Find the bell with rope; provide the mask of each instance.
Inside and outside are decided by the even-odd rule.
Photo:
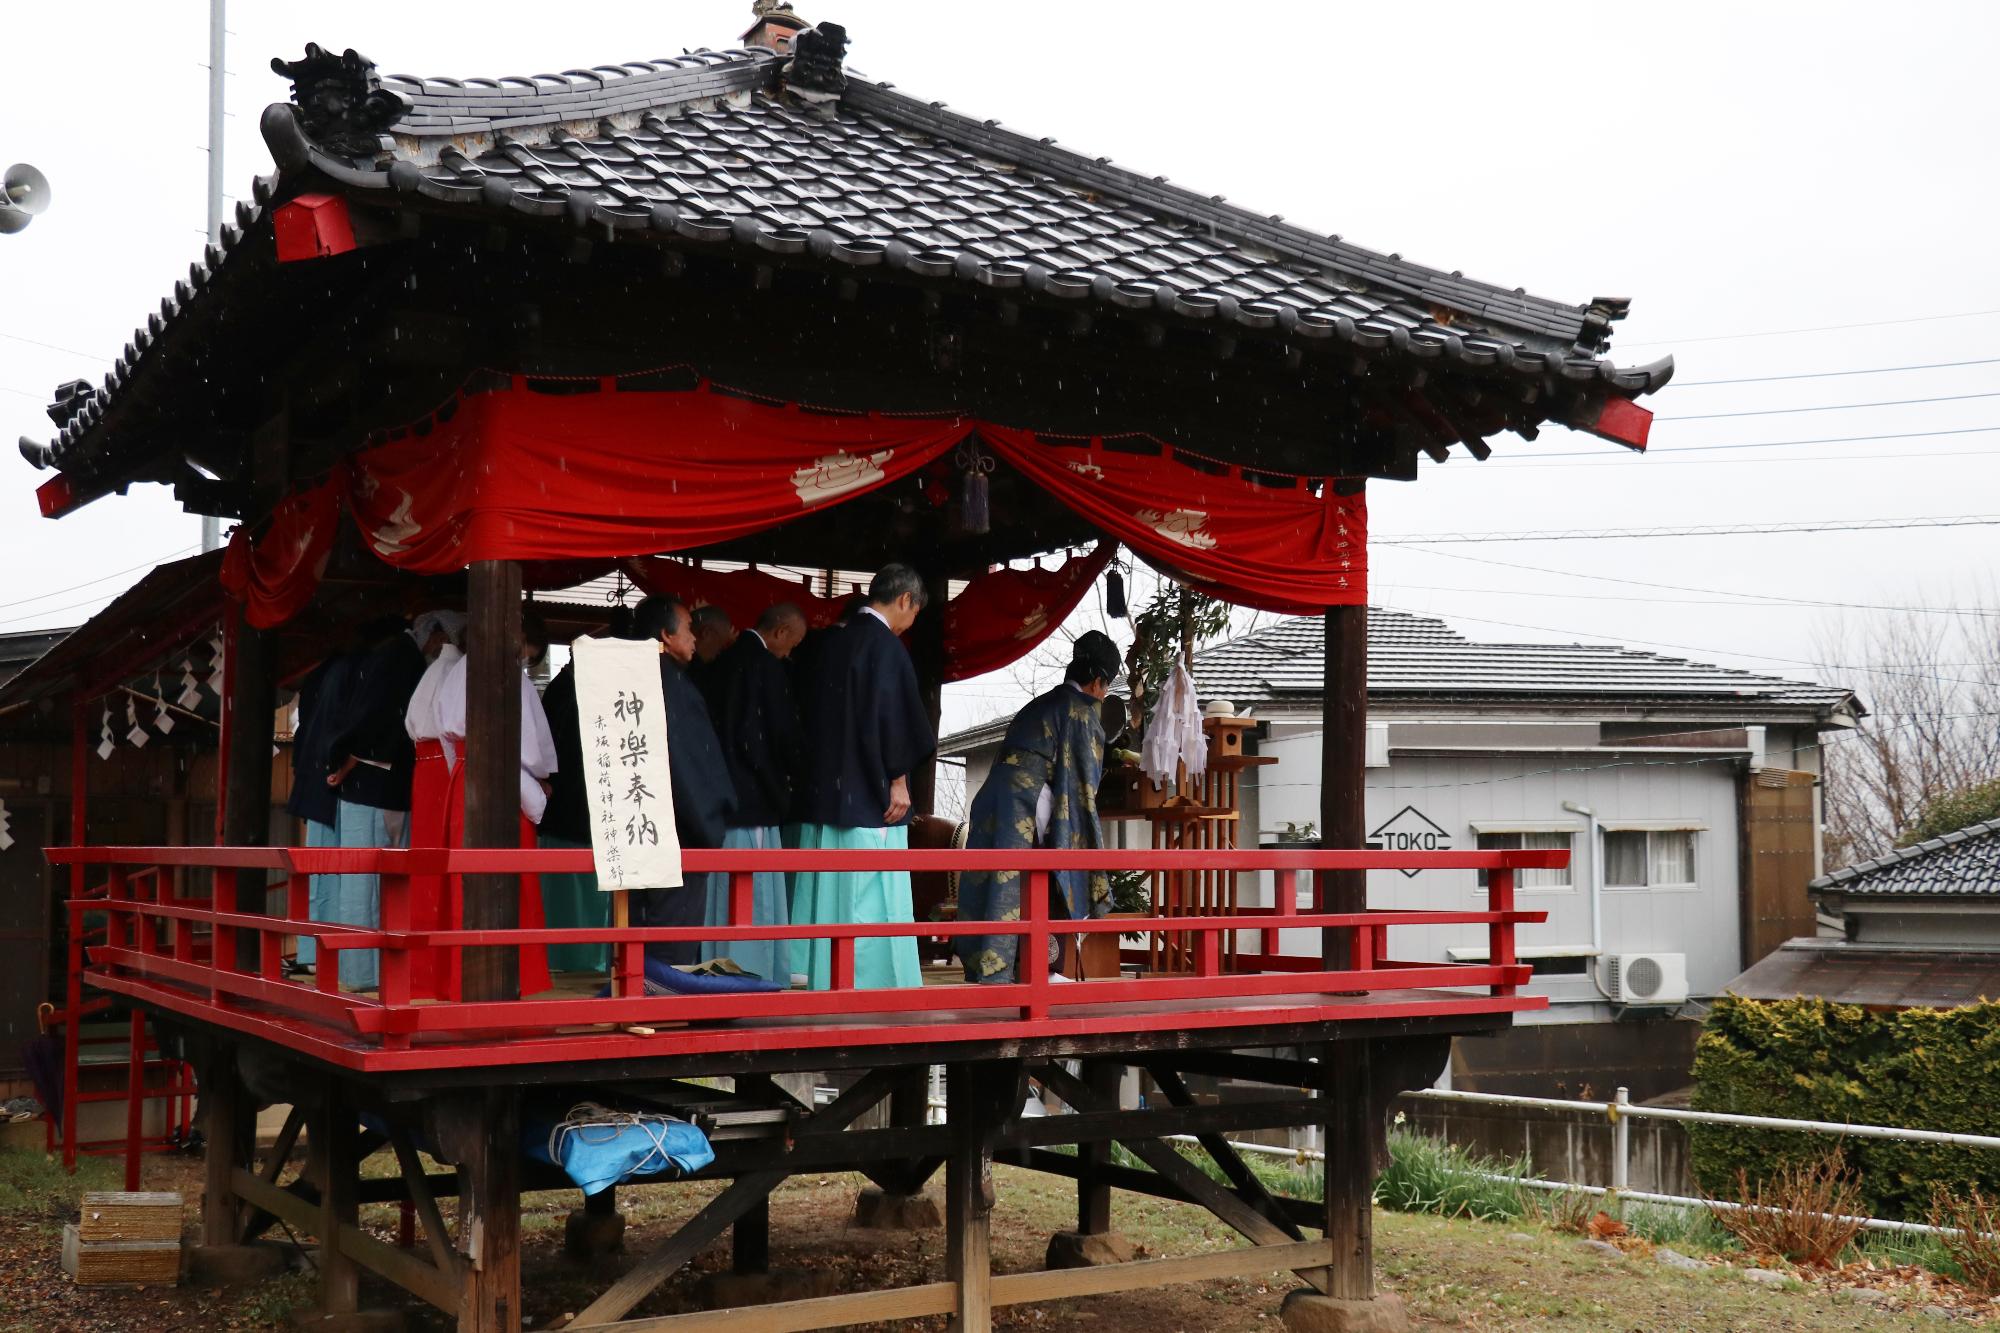
[[[998,461],[973,441],[969,440],[955,452],[955,462],[963,473],[959,512],[959,527],[965,534],[980,535],[988,533],[991,527],[989,479]]]

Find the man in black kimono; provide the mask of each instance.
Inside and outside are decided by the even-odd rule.
[[[737,801],[734,786],[703,697],[686,672],[695,655],[695,640],[689,610],[677,597],[657,596],[644,599],[633,612],[632,636],[661,643],[661,681],[666,714],[670,779],[678,839],[684,848],[723,847],[728,823]],[[696,875],[680,888],[642,891],[634,896],[635,924],[657,927],[702,925],[706,906],[705,883]],[[648,959],[677,965],[699,962],[702,947],[695,941],[648,945]]]
[[[724,840],[730,848],[776,848],[783,845],[779,827],[790,809],[800,761],[800,728],[785,662],[808,628],[802,612],[792,603],[771,606],[715,660],[708,678],[707,696],[736,792],[737,804]],[[703,944],[702,958],[729,957],[743,970],[780,983],[790,973],[788,945],[783,940]],[[783,925],[789,920],[785,875],[777,870],[754,873],[750,925]],[[729,874],[709,874],[705,924],[718,927],[729,923]]]
[[[906,564],[884,566],[871,583],[867,600],[845,627],[828,634],[813,663],[813,677],[804,682],[808,764],[800,798],[801,848],[907,848],[906,820],[910,813],[909,774],[935,750],[935,731],[910,657],[900,640],[928,600],[922,577]],[[799,873],[792,902],[793,922],[884,923],[914,920],[908,872],[900,871]],[[858,941],[855,952],[856,988],[910,987],[922,984],[914,937]],[[829,989],[832,977],[831,941],[811,940],[804,970],[813,989]]]
[[[326,741],[327,785],[337,793],[336,845],[343,847],[394,847],[406,845],[415,752],[404,723],[407,707],[428,665],[446,638],[442,630],[433,631],[430,643],[418,644],[413,630],[397,617],[372,625],[368,646],[348,657],[348,684],[332,717]],[[350,925],[373,926],[379,922],[379,878],[373,875],[336,876],[335,912],[329,919]],[[341,981],[352,989],[371,989],[377,984],[377,952],[346,950],[341,951]]]
[[[292,783],[286,811],[304,821],[304,845],[313,849],[338,846],[338,793],[327,783],[329,736],[340,713],[355,659],[344,651],[330,654],[311,670],[300,685],[295,706],[296,723],[291,747]],[[315,920],[332,920],[340,876],[312,875],[309,890],[309,918]],[[308,935],[297,938],[296,966],[304,969],[316,963],[317,941]]]
[[[694,655],[687,668],[690,679],[698,686],[713,710],[714,697],[715,667],[720,657],[740,636],[728,613],[719,606],[709,604],[694,609],[690,617],[694,636]]]

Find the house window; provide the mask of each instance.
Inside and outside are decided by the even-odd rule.
[[[1573,833],[1566,831],[1512,831],[1480,832],[1477,836],[1478,850],[1572,850]],[[1529,869],[1516,871],[1516,888],[1520,891],[1566,889],[1572,885],[1570,868],[1557,869]],[[1478,887],[1484,891],[1488,886],[1488,873],[1482,870],[1478,872]]]
[[[1605,862],[1604,881],[1607,888],[1641,888],[1686,887],[1695,883],[1694,852],[1695,830],[1607,830],[1603,836]]]

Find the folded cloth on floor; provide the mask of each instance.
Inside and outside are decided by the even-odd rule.
[[[594,1103],[579,1103],[558,1121],[526,1116],[522,1128],[523,1150],[529,1159],[558,1167],[587,1195],[631,1180],[665,1175],[680,1176],[700,1170],[715,1159],[706,1135],[694,1124],[661,1113],[616,1111]]]
[[[679,994],[705,994],[774,992],[788,989],[783,984],[762,979],[742,971],[727,959],[719,959],[693,966],[678,966],[648,957],[645,967],[645,995],[652,996]],[[611,989],[608,984],[597,991],[599,997],[610,995]]]

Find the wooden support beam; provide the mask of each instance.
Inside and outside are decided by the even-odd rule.
[[[1208,1131],[1197,1135],[1198,1142],[1223,1171],[1235,1189],[1250,1205],[1296,1240],[1303,1239],[1302,1233],[1221,1132]],[[1148,1071],[1171,1103],[1178,1107],[1193,1106],[1195,1101],[1181,1077],[1170,1068],[1148,1065]]]
[[[1197,1200],[1151,1171],[1127,1166],[1110,1165],[1095,1169],[1093,1174],[1114,1189],[1177,1202],[1195,1204]],[[1075,1180],[1084,1173],[1077,1156],[1045,1149],[1008,1149],[996,1150],[994,1161],[999,1163]],[[1318,1202],[1273,1196],[1290,1222],[1302,1230],[1317,1230],[1323,1225],[1323,1208]]]
[[[1020,1063],[995,1061],[951,1066],[947,1072],[947,1124],[952,1132],[952,1146],[946,1160],[946,1277],[954,1286],[952,1333],[990,1333],[992,1328],[990,1231],[993,1202],[992,1131],[999,1123],[1018,1114],[1021,1097]]]
[[[1185,1192],[1196,1202],[1257,1245],[1282,1245],[1295,1238],[1236,1194],[1208,1177],[1163,1139],[1136,1135],[1119,1140],[1164,1179]],[[1103,1107],[1095,1093],[1057,1064],[1041,1066],[1035,1075],[1078,1112],[1102,1111]],[[1324,1290],[1324,1277],[1314,1270],[1304,1270],[1299,1276]]]
[[[390,1141],[402,1171],[402,1178],[438,1268],[447,1274],[457,1276],[458,1258],[453,1238],[443,1221],[426,1173],[407,1128],[392,1122],[389,1127]]]
[[[204,1136],[204,1188],[202,1218],[202,1243],[207,1246],[235,1245],[244,1224],[245,1205],[234,1187],[235,1172],[248,1166],[254,1128],[254,1110],[238,1071],[233,1048],[225,1043],[209,1047],[209,1057],[200,1067]]]
[[[745,1213],[765,1201],[773,1189],[792,1173],[790,1165],[744,1173],[661,1245],[638,1261],[626,1274],[575,1316],[572,1327],[616,1323]],[[872,1070],[798,1131],[799,1139],[836,1134],[891,1092],[894,1071],[885,1069]]]
[[[512,1088],[489,1088],[439,1102],[432,1110],[438,1149],[459,1166],[458,1245],[456,1308],[460,1333],[518,1333],[521,1326],[519,1219],[519,1092]]]
[[[324,1315],[351,1314],[359,1308],[359,1268],[339,1243],[343,1228],[358,1225],[357,1188],[359,1168],[355,1139],[358,1126],[338,1084],[329,1080],[321,1089],[309,1114],[310,1170],[320,1195],[313,1231],[322,1241],[317,1263],[319,1274],[319,1312]]]
[[[1077,1144],[1077,1160],[1080,1168],[1077,1175],[1078,1232],[1087,1235],[1104,1235],[1111,1231],[1111,1187],[1102,1170],[1111,1164],[1110,1143],[1101,1141]],[[1124,1065],[1109,1061],[1088,1061],[1083,1063],[1083,1078],[1086,1086],[1108,1104],[1115,1106],[1124,1070]]]
[[[305,1108],[295,1104],[291,1108],[258,1177],[265,1184],[275,1186],[307,1121]],[[248,1244],[262,1234],[274,1220],[274,1216],[264,1209],[245,1206],[245,1216],[238,1239],[241,1244]]]
[[[464,842],[467,847],[512,847],[520,845],[519,760],[521,714],[520,661],[521,572],[517,561],[483,561],[472,564],[468,590],[467,735]],[[485,874],[464,876],[464,929],[517,928],[520,890],[517,875]],[[462,993],[465,1001],[518,999],[518,952],[504,947],[482,947],[463,950]]]

